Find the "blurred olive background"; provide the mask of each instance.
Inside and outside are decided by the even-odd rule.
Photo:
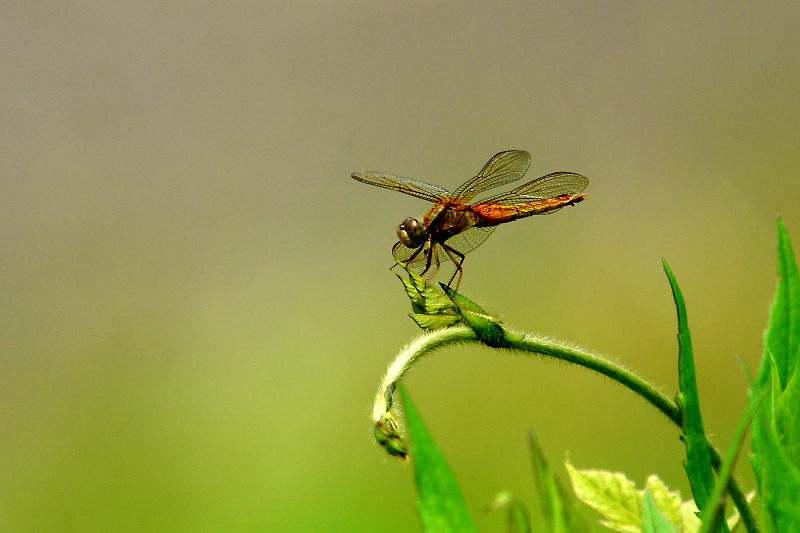
[[[735,357],[756,368],[775,279],[775,218],[781,213],[796,244],[800,242],[800,88],[799,5],[787,3],[506,3],[500,4],[351,2],[106,4],[10,2],[0,8],[1,183],[0,530],[12,531],[419,531],[411,467],[389,458],[372,442],[369,411],[379,381],[392,356],[419,332],[406,315],[411,310],[400,285],[388,269],[397,223],[428,208],[422,201],[350,180],[353,170],[383,170],[455,188],[501,149],[528,149],[534,156],[528,179],[561,169],[589,176],[588,200],[575,208],[506,225],[467,258],[461,290],[524,331],[560,338],[612,356],[673,396],[676,385],[676,317],[660,258],[668,259],[686,296],[706,427],[720,447],[726,446],[745,403],[746,381]],[[476,348],[448,349],[418,363],[405,383],[451,463],[481,531],[503,531],[504,516],[480,512],[498,490],[508,489],[537,510],[525,432],[532,427],[561,475],[566,452],[575,465],[624,471],[640,484],[653,471],[688,497],[677,430],[651,407],[611,382],[569,365]],[[754,483],[745,457],[738,471],[746,489]]]

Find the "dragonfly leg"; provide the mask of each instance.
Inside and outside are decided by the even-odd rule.
[[[463,274],[462,265],[466,255],[445,244],[441,244],[443,248],[455,265],[456,270],[447,285],[451,286],[454,280],[458,275],[458,281],[455,289],[455,293],[458,293]]]
[[[438,253],[436,256],[435,244],[429,236],[426,242],[419,248],[423,253],[423,258],[426,260],[425,267],[419,274],[424,280],[427,274],[430,270],[434,259],[436,260],[436,267],[434,270],[432,275],[426,280],[426,285],[439,270],[439,262]]]
[[[420,272],[420,276],[424,278],[426,274],[430,268],[432,263],[432,253],[430,237],[421,248],[424,249],[424,257],[426,260],[425,268]]]
[[[428,277],[427,282],[429,283],[436,275],[439,271],[441,267],[441,262],[439,256],[437,246],[433,245],[430,251],[429,260],[429,268],[430,266],[431,258],[435,259],[435,268],[432,274]]]

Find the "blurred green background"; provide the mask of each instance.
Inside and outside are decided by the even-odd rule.
[[[504,226],[467,258],[462,291],[519,328],[610,354],[672,396],[676,386],[675,313],[660,258],[668,259],[686,296],[706,425],[718,445],[726,446],[744,405],[746,383],[735,357],[756,368],[775,278],[775,217],[782,214],[796,245],[800,246],[800,46],[800,3],[779,3],[430,3],[353,2],[116,4],[7,2],[0,7],[1,281],[0,326],[0,531],[419,531],[411,467],[389,458],[372,442],[369,411],[379,380],[394,354],[417,334],[402,288],[388,269],[396,224],[428,209],[423,201],[354,182],[349,173],[366,168],[397,173],[453,188],[474,174],[497,151],[514,148],[533,153],[529,179],[561,169],[589,176],[588,200],[573,209]],[[565,452],[576,466],[625,471],[640,484],[653,471],[687,495],[677,429],[628,391],[576,367],[475,348],[446,350],[417,364],[405,383],[451,463],[480,531],[503,531],[504,517],[480,513],[496,492],[506,488],[536,507],[525,432],[531,426],[560,473]],[[747,489],[753,482],[745,459],[738,472]]]

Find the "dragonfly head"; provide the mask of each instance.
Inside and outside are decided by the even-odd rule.
[[[423,244],[426,238],[426,232],[422,224],[416,219],[412,217],[407,217],[398,228],[397,233],[400,240],[404,245],[410,248],[415,248]]]

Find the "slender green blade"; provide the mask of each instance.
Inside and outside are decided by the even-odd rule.
[[[475,532],[476,530],[458,485],[441,450],[437,447],[406,392],[401,388],[400,390],[405,410],[411,444],[411,454],[414,464],[417,485],[419,493],[418,508],[425,532],[446,533]]]
[[[679,386],[678,403],[681,410],[684,440],[687,452],[684,465],[697,506],[702,511],[707,504],[714,488],[715,482],[707,438],[704,431],[700,409],[691,342],[684,299],[669,265],[664,260],[663,265],[671,286],[677,312],[679,351]],[[718,521],[718,531],[728,532],[727,527],[721,517]]]
[[[529,430],[529,443],[531,451],[535,481],[539,492],[543,510],[549,533],[576,533],[588,531],[588,527],[582,514],[578,503],[571,491],[566,491],[555,475],[540,446],[533,432]]]
[[[677,527],[672,524],[666,519],[657,506],[652,496],[648,490],[645,490],[642,503],[642,533],[677,533]]]
[[[725,496],[732,478],[735,464],[745,439],[747,430],[755,413],[763,401],[765,394],[757,396],[752,396],[749,401],[747,409],[740,421],[732,441],[727,451],[725,459],[720,469],[718,479],[711,497],[701,516],[702,522],[701,533],[710,533],[714,531],[713,524],[717,523],[724,515]]]
[[[508,509],[507,528],[507,533],[531,533],[530,515],[525,506],[522,502],[513,496],[513,494],[507,491],[502,491],[495,496],[494,501],[490,503],[485,510],[486,513],[491,512],[506,508]]]

